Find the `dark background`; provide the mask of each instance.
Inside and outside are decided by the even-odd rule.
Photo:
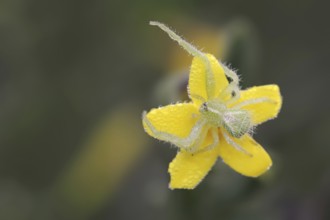
[[[293,220],[316,220],[330,219],[330,148],[328,139],[330,131],[329,76],[329,3],[309,0],[291,1],[282,0],[276,1],[203,1],[199,0],[167,1],[58,0],[1,0],[0,5],[0,219],[8,220],[35,219],[147,219],[164,219]],[[168,24],[204,51],[211,52],[237,69],[243,80],[243,87],[275,83],[280,86],[284,102],[279,118],[258,127],[255,137],[272,156],[274,165],[268,173],[257,179],[243,177],[231,170],[219,160],[215,167],[196,189],[191,191],[168,189],[169,176],[166,168],[177,150],[169,144],[159,142],[144,134],[141,122],[141,114],[144,110],[184,99],[185,78],[191,59],[179,46],[158,29],[147,24],[151,20],[157,20]]]

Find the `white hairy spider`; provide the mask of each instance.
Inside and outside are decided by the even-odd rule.
[[[226,76],[230,82],[226,88],[218,95],[214,87],[214,76],[211,67],[210,61],[204,53],[198,50],[192,45],[185,41],[174,32],[164,25],[158,22],[150,22],[150,24],[160,27],[163,30],[174,40],[178,42],[182,47],[192,55],[202,59],[206,68],[206,82],[207,100],[200,96],[193,94],[189,96],[202,102],[199,108],[198,120],[191,130],[189,135],[183,138],[156,129],[146,116],[146,112],[143,112],[143,121],[150,130],[155,138],[172,143],[178,147],[192,153],[199,151],[211,150],[219,144],[219,132],[220,130],[226,142],[238,150],[248,155],[253,156],[234,141],[232,138],[240,138],[247,133],[251,134],[254,127],[250,112],[242,108],[242,107],[253,104],[265,102],[271,102],[271,100],[267,98],[262,98],[252,99],[235,104],[234,104],[240,97],[239,78],[235,72],[220,62]],[[208,132],[210,132],[213,142],[201,150],[200,148]],[[193,115],[190,117],[197,117]]]

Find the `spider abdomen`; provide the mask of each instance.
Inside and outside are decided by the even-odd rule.
[[[251,122],[251,118],[249,112],[239,109],[228,109],[223,115],[222,125],[230,135],[236,138],[239,138],[250,131],[252,126]]]

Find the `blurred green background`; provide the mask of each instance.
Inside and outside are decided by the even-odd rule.
[[[0,5],[0,220],[118,219],[164,219],[289,220],[311,220],[330,219],[330,146],[328,137],[330,130],[329,105],[329,42],[330,38],[328,4],[324,1],[301,0],[297,1],[248,1],[240,0],[224,1],[196,0],[168,1],[61,0],[1,0]],[[189,41],[205,51],[214,54],[237,69],[243,80],[243,87],[275,83],[280,86],[284,101],[281,113],[277,119],[258,127],[255,137],[273,157],[274,165],[267,174],[257,179],[243,177],[231,170],[219,160],[207,177],[194,191],[168,190],[169,177],[167,167],[177,151],[168,144],[154,140],[143,132],[140,116],[143,110],[186,99],[185,88],[191,57],[161,31],[148,25],[149,20],[158,20],[171,26]]]

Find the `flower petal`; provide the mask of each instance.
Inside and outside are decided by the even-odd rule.
[[[220,156],[226,164],[239,173],[246,176],[254,177],[258,177],[270,168],[272,164],[272,161],[268,154],[253,138],[248,135],[245,135],[239,139],[232,138],[236,143],[246,150],[246,152],[240,151],[235,148],[226,142],[223,137],[220,137],[220,141],[219,152]],[[249,154],[245,153],[248,152]]]
[[[213,148],[215,149],[211,150],[194,154],[189,153],[185,151],[179,151],[174,160],[170,163],[169,167],[169,171],[171,179],[169,186],[170,189],[194,189],[201,181],[207,174],[215,163],[217,159],[218,155],[218,148]]]
[[[278,85],[266,85],[264,86],[258,86],[250,88],[246,90],[241,91],[241,96],[239,100],[235,103],[233,105],[249,100],[256,99],[261,99],[265,98],[269,100],[257,103],[250,104],[241,108],[248,110],[251,114],[253,122],[256,125],[264,122],[271,119],[275,118],[278,114],[280,110],[282,103],[282,98],[279,89]]]
[[[208,97],[206,87],[207,80],[206,71],[206,66],[203,60],[199,57],[194,57],[191,67],[189,79],[189,93],[190,97],[193,101],[195,103],[199,106],[203,102],[196,97],[201,97],[206,100],[213,97]],[[210,54],[206,55],[210,62],[213,75],[214,79],[214,92],[217,94],[225,88],[228,84],[228,82],[223,69],[216,58]]]
[[[151,110],[146,117],[157,130],[160,131],[175,135],[179,137],[184,137],[188,136],[192,128],[195,124],[198,118],[193,116],[199,113],[197,107],[192,103],[179,103],[181,104],[170,105]],[[152,133],[145,123],[143,123],[144,128],[146,132],[150,135],[154,137]]]

